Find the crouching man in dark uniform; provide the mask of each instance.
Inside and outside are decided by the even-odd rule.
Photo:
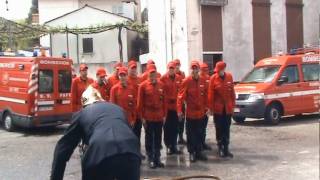
[[[132,131],[128,124],[125,116],[123,110],[119,107],[110,103],[104,102],[99,92],[95,89],[89,86],[82,96],[81,100],[84,108],[73,116],[72,123],[67,130],[65,134],[58,142],[56,146],[52,165],[51,180],[62,180],[63,178],[66,164],[81,139],[87,146],[86,150],[82,159],[82,180],[126,180],[136,180],[140,179],[140,168],[141,160],[139,148],[139,141]]]

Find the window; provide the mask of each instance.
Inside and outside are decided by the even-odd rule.
[[[62,93],[70,93],[71,87],[71,82],[72,80],[71,75],[71,71],[65,70],[59,70],[58,74],[59,82],[59,92]]]
[[[304,64],[303,63],[302,68],[304,79],[304,81],[319,81],[320,79],[320,64]]]
[[[299,82],[299,76],[298,67],[295,65],[290,66],[286,67],[286,68],[283,72],[281,76],[287,76],[288,78],[288,82],[286,83],[295,83]]]
[[[214,72],[214,69],[217,62],[221,60],[223,55],[221,54],[203,54],[203,61],[208,64],[209,68],[209,73],[211,76]]]
[[[263,67],[257,67],[252,70],[240,83],[257,83],[270,82],[273,80],[279,69],[279,66],[265,66]]]
[[[123,5],[121,4],[117,5],[112,6],[112,13],[120,15],[123,15],[124,14],[123,9]]]
[[[39,73],[39,93],[53,93],[53,71],[51,70],[40,70]]]
[[[83,53],[93,53],[93,38],[83,38]]]

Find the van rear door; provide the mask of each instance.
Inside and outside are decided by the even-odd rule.
[[[57,89],[56,87],[57,92],[55,97],[56,105],[56,111],[59,112],[63,113],[68,112],[69,114],[72,110],[71,105],[71,90],[72,76],[72,72],[70,68],[65,67],[63,68],[61,67],[57,69],[56,74],[57,78],[56,78],[58,82],[57,83]]]
[[[39,115],[58,115],[67,114],[72,112],[71,105],[71,96],[70,92],[71,88],[71,63],[66,58],[65,60],[61,59],[47,58],[49,59],[43,59],[39,61],[39,80],[38,97],[37,95],[38,103],[38,111]]]
[[[36,97],[36,101],[35,101],[37,105],[37,113],[40,115],[44,115],[53,114],[54,110],[55,103],[54,98],[54,83],[55,85],[54,79],[55,73],[53,68],[52,67],[40,66],[39,69],[39,75],[38,73],[39,79],[38,94]]]

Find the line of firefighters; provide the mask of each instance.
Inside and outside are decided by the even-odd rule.
[[[114,74],[107,78],[106,70],[103,68],[98,68],[95,81],[87,76],[88,65],[80,64],[80,76],[73,79],[71,91],[72,91],[72,102],[74,111],[80,110],[81,106],[81,95],[89,85],[98,90],[105,100],[118,105],[123,108],[128,120],[129,124],[138,138],[141,139],[141,130],[143,125],[145,129],[145,147],[150,168],[164,167],[164,165],[160,160],[160,151],[162,147],[162,130],[164,133],[164,142],[167,148],[167,155],[177,154],[181,154],[177,147],[177,144],[187,144],[190,161],[194,162],[198,160],[203,161],[208,160],[202,150],[211,150],[211,147],[206,144],[206,130],[208,122],[208,116],[213,114],[216,133],[216,137],[218,148],[218,155],[221,157],[233,157],[229,150],[229,142],[231,118],[235,104],[235,94],[232,75],[225,71],[227,65],[222,61],[216,63],[215,72],[210,78],[208,65],[197,61],[192,61],[190,67],[191,72],[190,76],[186,77],[184,72],[180,70],[180,60],[176,59],[168,63],[167,68],[167,73],[161,76],[157,69],[153,60],[148,60],[146,70],[140,77],[137,73],[137,63],[134,61],[129,61],[127,67],[118,62],[114,67]],[[184,126],[186,130],[187,141],[185,142],[183,138]]]

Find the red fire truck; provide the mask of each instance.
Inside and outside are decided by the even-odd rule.
[[[3,124],[4,128],[9,131],[13,130],[15,126],[28,127],[56,126],[68,122],[71,118],[72,113],[71,102],[71,96],[70,92],[72,79],[72,60],[64,58],[42,57],[0,57],[0,120]]]

